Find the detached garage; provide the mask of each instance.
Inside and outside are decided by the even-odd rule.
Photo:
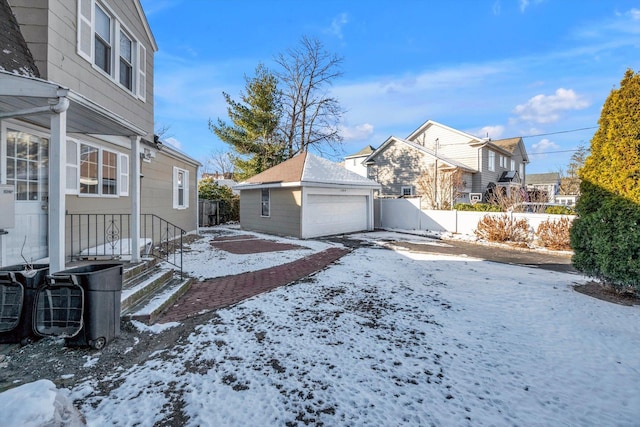
[[[305,238],[309,238],[369,230],[373,230],[373,193],[380,188],[379,184],[346,169],[340,165],[309,153],[302,153],[233,187],[240,191],[240,222],[243,229],[271,234]]]

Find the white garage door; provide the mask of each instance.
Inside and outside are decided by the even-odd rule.
[[[367,196],[354,195],[309,195],[307,199],[307,203],[305,207],[305,221],[304,238],[331,235],[366,230],[368,222]]]

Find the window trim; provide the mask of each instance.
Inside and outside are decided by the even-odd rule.
[[[77,29],[76,33],[77,41],[76,52],[83,58],[91,64],[92,68],[110,80],[130,95],[146,103],[146,48],[133,34],[114,11],[102,0],[77,0]],[[111,43],[110,48],[110,70],[106,71],[95,63],[96,53],[95,45],[96,31],[96,19],[95,14],[96,6],[110,18]],[[121,33],[132,42],[131,53],[131,89],[120,82],[120,59],[120,49]]]
[[[413,186],[401,186],[401,196],[405,197],[408,196],[414,196],[414,190]],[[404,191],[408,189],[409,190],[409,194],[404,194]]]
[[[495,157],[496,153],[494,151],[490,150],[488,152],[488,170],[492,172],[494,172],[496,168],[495,161]]]
[[[0,121],[0,184],[7,184],[9,180],[7,168],[8,155],[7,148],[7,136],[9,132],[14,132],[25,133],[45,141],[48,147],[51,141],[51,135],[38,129],[12,122],[4,121]],[[14,199],[16,203],[43,203],[44,197],[48,197],[49,187],[48,181],[43,182],[39,172],[37,182],[38,200],[22,199],[18,200],[18,191],[16,185],[17,179],[13,178],[14,184]],[[42,147],[39,146],[38,158],[36,162],[39,166],[42,161]],[[48,173],[41,176],[48,179]],[[46,190],[41,192],[43,186]]]
[[[173,181],[172,185],[173,189],[173,209],[184,210],[189,208],[189,171],[175,166],[173,168]],[[183,203],[179,205],[179,196],[180,188],[179,184],[178,177],[181,172],[183,175],[183,182],[182,186],[183,194]]]
[[[120,195],[119,189],[120,183],[120,170],[119,157],[120,153],[118,151],[110,150],[96,144],[88,143],[84,141],[78,141],[78,186],[77,195],[80,197],[89,197],[118,198]],[[98,176],[97,193],[83,193],[81,190],[81,162],[82,146],[84,145],[98,150],[97,170]],[[103,152],[107,152],[116,155],[116,170],[115,175],[116,179],[115,188],[116,189],[115,194],[104,194],[103,191],[103,165],[104,167],[103,161],[104,157]]]
[[[264,218],[269,218],[270,216],[270,189],[268,188],[262,188],[261,191],[260,215],[260,216]],[[265,201],[265,193],[266,195],[266,204]],[[265,213],[265,205],[266,207],[266,216]]]

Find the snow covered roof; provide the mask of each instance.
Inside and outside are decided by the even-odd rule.
[[[275,166],[238,184],[234,188],[239,190],[253,188],[287,186],[303,186],[334,185],[379,188],[379,184],[354,172],[348,170],[338,164],[310,153],[303,152],[286,161]]]
[[[33,77],[41,77],[32,55],[25,41],[15,17],[9,5],[6,0],[0,0],[0,70],[5,70],[11,73]]]

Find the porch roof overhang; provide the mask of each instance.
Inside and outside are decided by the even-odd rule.
[[[148,132],[111,111],[73,91],[55,83],[31,77],[18,75],[0,70],[0,119],[18,117],[44,127],[48,129],[50,122],[50,114],[57,113],[56,109],[60,102],[68,102],[67,115],[67,132],[72,133],[130,136],[146,136]]]

